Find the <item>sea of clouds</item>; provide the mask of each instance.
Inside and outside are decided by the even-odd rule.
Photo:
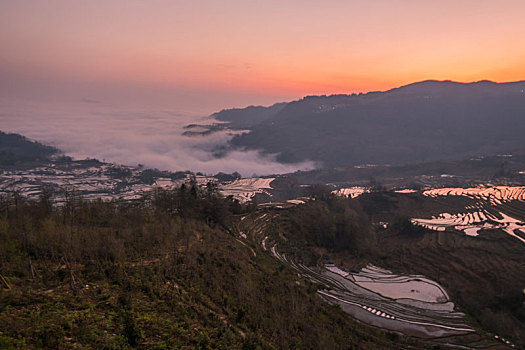
[[[297,170],[308,170],[316,167],[312,161],[295,164],[283,164],[276,161],[274,155],[264,155],[257,151],[232,151],[219,158],[215,157],[212,151],[217,147],[224,146],[234,135],[233,131],[224,130],[204,136],[183,136],[184,126],[191,124],[211,124],[217,122],[209,117],[185,114],[169,110],[144,110],[115,108],[87,100],[73,105],[48,105],[6,101],[0,102],[0,131],[18,133],[31,139],[56,147],[75,159],[93,158],[133,166],[142,164],[147,167],[173,171],[188,170],[210,174],[221,172],[231,173],[237,171],[245,177],[293,172]]]

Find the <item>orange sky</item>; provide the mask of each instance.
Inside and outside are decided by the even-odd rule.
[[[470,1],[380,0],[363,1],[341,0],[280,0],[194,0],[188,1],[162,0],[77,0],[2,0],[0,6],[0,98],[115,99],[124,104],[127,100],[209,112],[226,107],[263,104],[314,94],[347,93],[386,89],[425,79],[516,81],[525,79],[525,0]]]

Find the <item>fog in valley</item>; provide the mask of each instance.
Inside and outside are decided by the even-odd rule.
[[[2,121],[1,129],[6,132],[19,133],[31,139],[56,147],[75,159],[93,158],[132,166],[142,164],[147,167],[175,171],[188,170],[210,174],[221,172],[231,173],[236,171],[245,176],[285,173],[314,168],[314,162],[305,162],[297,164],[282,164],[275,161],[275,156],[263,155],[257,151],[232,151],[218,158],[213,154],[213,150],[226,144],[235,134],[231,131],[220,131],[204,136],[183,136],[184,126],[191,124],[213,124],[216,120],[194,114],[182,113],[172,110],[148,110],[137,108],[117,108],[87,99],[74,104],[48,105],[39,104],[2,102],[2,111],[0,117]]]

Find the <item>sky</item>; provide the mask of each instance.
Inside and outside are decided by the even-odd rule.
[[[100,101],[129,106],[175,108],[189,113],[208,114],[223,108],[270,104],[313,94],[347,93],[383,90],[426,79],[465,81],[489,80],[512,81],[525,79],[525,2],[521,0],[439,0],[375,0],[371,1],[337,0],[194,0],[190,1],[166,0],[0,0],[0,93],[3,98],[54,101]]]
[[[427,79],[469,82],[488,79],[499,82],[525,80],[525,0],[369,0],[186,0],[0,0],[0,130],[20,133],[36,140],[51,144],[76,157],[93,157],[131,165],[139,163],[168,170],[192,170],[210,173],[240,170],[243,175],[284,172],[315,167],[313,162],[286,166],[276,163],[275,157],[254,152],[234,152],[219,161],[211,156],[212,148],[225,145],[233,135],[224,133],[196,140],[181,136],[183,125],[197,121],[209,124],[209,114],[226,108],[265,105],[297,99],[306,95],[350,93],[384,90]]]

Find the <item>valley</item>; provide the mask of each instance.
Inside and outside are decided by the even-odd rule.
[[[173,220],[197,220],[202,227],[193,233],[195,237],[178,234],[177,242],[145,254],[139,261],[131,251],[120,257],[122,263],[137,267],[155,265],[167,266],[173,244],[181,249],[187,249],[200,240],[205,226],[222,232],[228,245],[245,252],[243,259],[262,259],[279,271],[286,271],[288,282],[307,293],[313,293],[327,306],[337,306],[350,323],[355,321],[364,329],[376,329],[380,332],[374,343],[395,339],[415,348],[439,347],[448,348],[462,347],[484,349],[513,348],[522,344],[523,326],[525,227],[525,190],[522,169],[525,163],[522,156],[489,157],[466,161],[454,161],[398,166],[357,166],[349,168],[322,169],[262,177],[243,178],[236,174],[209,175],[187,171],[173,172],[107,163],[92,159],[74,160],[60,155],[2,167],[0,171],[0,198],[3,202],[4,220],[9,223],[3,234],[14,242],[22,237],[14,233],[25,218],[17,213],[21,204],[28,207],[30,212],[46,211],[36,216],[33,231],[36,246],[42,246],[40,233],[46,226],[38,221],[39,215],[67,216],[70,210],[92,222],[86,232],[97,230],[96,207],[140,208],[154,216],[162,212]],[[88,285],[105,282],[85,269],[98,259],[91,250],[88,260],[82,258],[86,253],[75,253],[79,267],[69,279],[71,291],[78,290],[76,274],[81,275]],[[37,274],[55,275],[46,267],[53,254],[31,253],[31,283],[38,281]],[[24,288],[24,283],[7,270],[2,273],[5,289]],[[60,251],[67,270],[71,246],[62,246],[60,239],[45,244],[59,244],[50,251]],[[18,274],[25,275],[24,268],[11,262]],[[81,223],[71,225],[71,231],[84,230]],[[115,239],[103,234],[97,240]],[[137,239],[135,232],[125,239]],[[62,284],[55,280],[53,289]],[[97,262],[104,266],[111,262]]]

